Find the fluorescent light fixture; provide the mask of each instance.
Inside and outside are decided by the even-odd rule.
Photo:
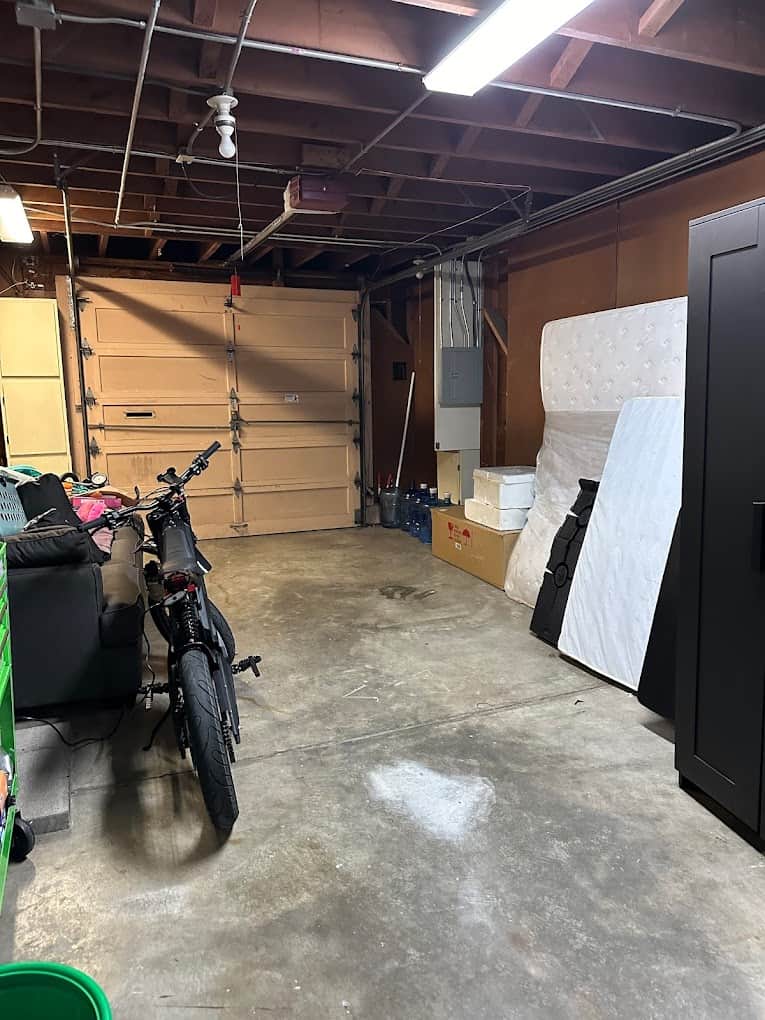
[[[594,0],[506,0],[484,20],[430,72],[423,78],[427,90],[470,96],[500,75],[545,39],[556,32],[591,4]]]
[[[10,185],[0,184],[0,241],[5,242],[24,244],[32,243],[34,238],[19,194]]]

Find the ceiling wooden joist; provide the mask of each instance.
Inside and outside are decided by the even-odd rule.
[[[295,0],[286,18],[284,0],[258,0],[247,37],[291,52],[244,48],[234,76],[243,224],[252,237],[282,210],[282,193],[289,177],[299,171],[337,174],[340,167],[356,159],[345,179],[350,198],[342,217],[297,217],[289,226],[290,241],[278,238],[256,254],[259,267],[274,260],[285,270],[355,272],[379,265],[381,250],[388,266],[417,254],[406,246],[425,236],[444,246],[512,222],[520,213],[516,198],[529,191],[535,211],[721,137],[737,123],[745,127],[765,123],[765,12],[759,0],[598,0],[502,76],[509,89],[490,85],[472,98],[425,93],[416,69],[427,70],[496,3],[486,0]],[[76,233],[91,236],[99,257],[118,252],[122,237],[144,237],[147,262],[162,263],[164,247],[174,237],[187,239],[199,264],[223,261],[236,244],[237,216],[233,166],[219,158],[215,130],[205,129],[194,146],[196,161],[181,166],[175,159],[206,110],[206,100],[223,81],[233,48],[209,33],[235,37],[242,16],[240,0],[163,0],[141,99],[119,230],[112,225],[143,32],[127,25],[66,23],[43,35],[43,143],[28,154],[0,156],[0,172],[23,193],[43,251],[62,224],[54,171],[56,157],[67,174]],[[0,0],[0,130],[7,139],[28,139],[33,131],[35,94],[30,30],[17,25],[12,2]],[[60,0],[59,12],[88,17],[146,19],[146,0]],[[330,48],[344,60],[310,58],[304,51]],[[193,38],[166,34],[164,28],[196,33]],[[534,93],[533,89],[560,91],[559,97]]]

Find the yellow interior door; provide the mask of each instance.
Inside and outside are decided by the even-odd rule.
[[[30,464],[42,471],[61,473],[71,470],[71,462],[59,332],[57,304],[54,299],[30,298],[3,298],[0,302],[0,393],[6,452],[8,464]]]

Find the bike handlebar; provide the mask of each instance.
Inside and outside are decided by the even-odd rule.
[[[214,454],[221,449],[221,442],[215,441],[204,451],[199,455],[199,459],[208,460]]]

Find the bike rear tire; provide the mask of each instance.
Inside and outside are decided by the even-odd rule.
[[[191,648],[181,656],[179,667],[180,684],[183,694],[187,731],[192,760],[197,773],[208,814],[215,828],[222,832],[230,832],[238,816],[238,805],[215,687],[207,657],[204,652]]]
[[[222,613],[212,601],[208,599],[211,621],[218,631],[225,646],[229,662],[233,662],[236,652],[235,638],[228,622]],[[154,604],[150,610],[152,618],[162,637],[169,643],[170,639],[170,625],[167,610],[160,604]]]

